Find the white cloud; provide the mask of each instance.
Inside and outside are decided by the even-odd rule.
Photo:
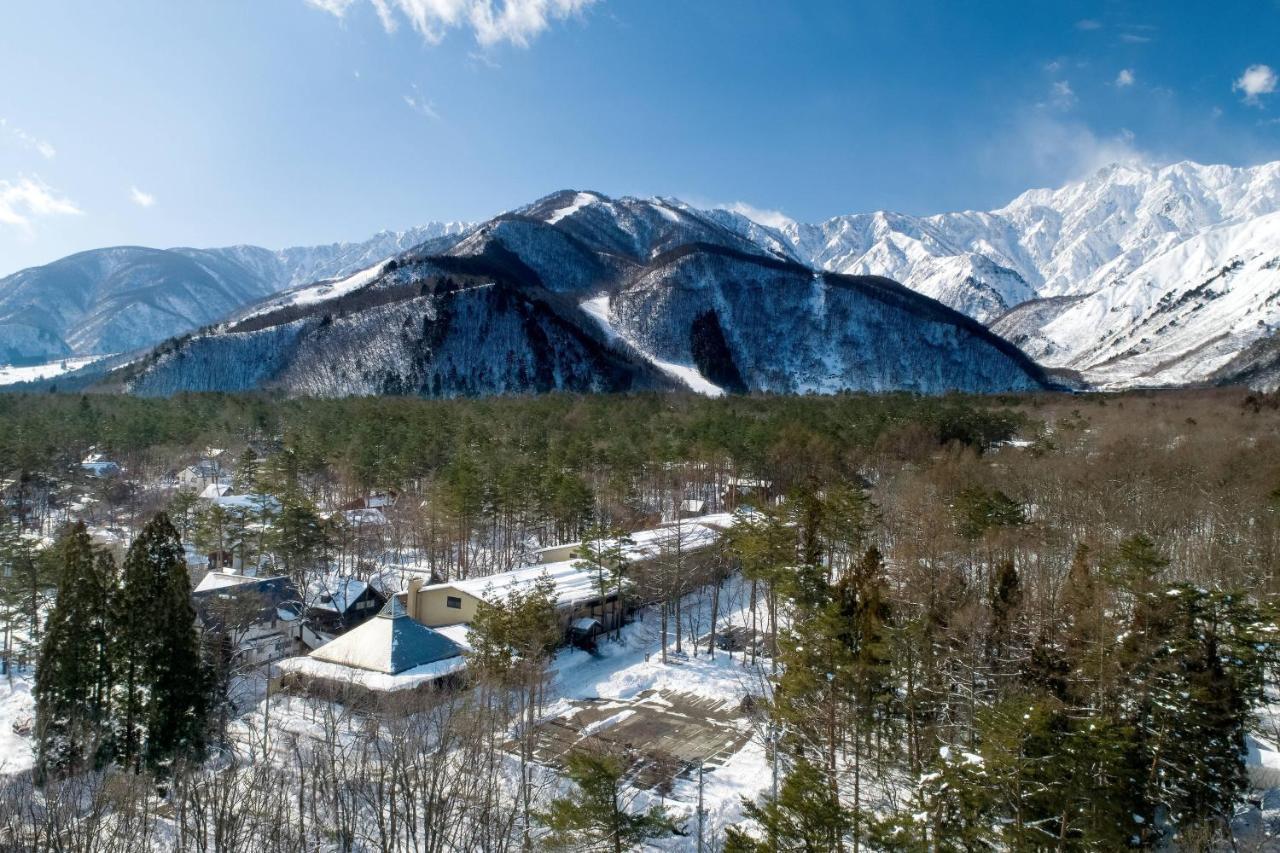
[[[1115,85],[1122,88],[1132,86],[1135,82],[1135,75],[1132,69],[1122,69],[1118,74],[1115,81]]]
[[[579,13],[594,4],[597,0],[369,0],[387,33],[395,31],[401,19],[406,20],[419,35],[430,43],[439,43],[449,30],[463,27],[470,28],[479,44],[487,46],[505,42],[520,46],[526,46],[553,23]],[[305,0],[309,4],[341,19],[358,0]]]
[[[1156,160],[1152,155],[1138,147],[1133,133],[1125,129],[1113,136],[1100,136],[1083,123],[1064,121],[1040,115],[1028,119],[1012,141],[1035,172],[1056,181],[1079,179],[1092,174],[1104,167],[1112,164],[1147,165]],[[1013,152],[1005,152],[1006,156],[1015,156]]]
[[[1054,107],[1061,110],[1066,110],[1075,105],[1077,98],[1069,82],[1064,80],[1052,83],[1050,91],[1050,104]]]
[[[1248,67],[1233,85],[1233,91],[1241,91],[1244,96],[1244,102],[1253,105],[1260,105],[1260,96],[1276,92],[1278,80],[1277,74],[1270,66],[1263,64],[1256,64]]]
[[[1132,44],[1143,44],[1151,42],[1152,38],[1149,36],[1137,33],[1129,32],[1120,35],[1121,41]]]
[[[140,189],[136,186],[130,186],[129,198],[132,202],[137,205],[144,208],[151,208],[156,202],[155,196]]]
[[[45,160],[52,160],[56,155],[56,149],[52,144],[33,135],[18,127],[10,125],[6,119],[0,117],[0,131],[18,143],[22,147],[37,151]]]
[[[28,235],[32,232],[32,220],[57,215],[78,215],[83,212],[73,202],[61,195],[37,178],[31,178],[23,176],[14,181],[0,180],[0,225],[13,227]]]
[[[1100,29],[1102,25],[1099,21],[1092,19],[1083,19],[1076,22],[1075,27],[1080,30],[1084,31],[1088,31]]]
[[[781,228],[794,223],[793,219],[778,210],[761,209],[743,201],[736,201],[731,203],[715,205],[716,207],[736,213],[764,226],[774,228]]]
[[[432,103],[419,96],[411,95],[404,95],[403,100],[410,109],[422,115],[434,120],[440,120],[440,116],[434,107]]]

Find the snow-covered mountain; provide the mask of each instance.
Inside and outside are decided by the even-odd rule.
[[[990,326],[1044,366],[1077,373],[1090,385],[1105,387],[1246,381],[1266,388],[1280,380],[1280,162],[1245,169],[1183,163],[1162,167],[1112,166],[1056,190],[1029,190],[1001,209],[920,217],[884,212],[840,216],[818,224],[757,222],[727,210],[700,210],[674,199],[613,199],[593,192],[563,191],[472,228],[454,222],[382,235],[361,243],[270,251],[250,246],[211,250],[110,249],[76,256],[0,280],[0,361],[28,363],[73,355],[129,350],[230,317],[244,321],[244,307],[258,316],[325,301],[383,280],[387,270],[377,265],[392,256],[482,258],[513,281],[562,294],[585,295],[592,318],[624,311],[620,293],[660,256],[696,245],[712,246],[765,262],[778,261],[850,276],[884,276]],[[608,343],[625,349],[635,330],[620,327]],[[794,387],[824,383],[805,372]]]
[[[477,226],[446,248],[430,242],[348,277],[287,290],[248,308],[213,329],[165,344],[145,358],[113,374],[109,381],[138,394],[270,388],[297,394],[328,395],[398,393],[448,397],[480,394],[685,388],[712,394],[728,391],[819,392],[904,389],[925,392],[1023,390],[1044,387],[1043,374],[1023,354],[973,320],[884,278],[816,272],[796,261],[784,246],[758,242],[721,223],[719,217],[664,200],[614,199],[596,193],[564,191]]]
[[[423,242],[464,232],[463,223],[434,223],[404,232],[383,232],[364,242],[269,250],[250,245],[214,249],[118,247],[82,252],[44,266],[26,269],[0,280],[0,364],[31,364],[64,358],[136,350],[220,320],[245,305],[287,287],[328,277],[343,276]]]
[[[1280,208],[1280,162],[1245,169],[1185,162],[1163,167],[1111,166],[1057,190],[1030,190],[999,210],[918,217],[882,212],[838,217],[816,225],[789,223],[773,229],[724,211],[716,215],[721,223],[756,240],[783,241],[796,258],[820,268],[854,274],[884,274],[992,326],[1046,366],[1074,369],[1091,383],[1111,387],[1229,380],[1231,359],[1274,334],[1280,315]]]

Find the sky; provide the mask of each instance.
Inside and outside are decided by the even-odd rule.
[[[147,0],[8,0],[0,5],[0,275],[94,247],[256,244],[273,248],[362,238],[435,220],[479,220],[566,187],[615,195],[676,196],[699,205],[729,205],[811,221],[882,208],[914,214],[999,207],[1027,188],[1060,185],[1116,160],[1253,164],[1280,158],[1280,0],[1244,2],[858,2],[851,0]]]

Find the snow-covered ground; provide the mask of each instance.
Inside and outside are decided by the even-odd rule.
[[[644,358],[664,373],[680,382],[695,392],[712,397],[718,397],[724,395],[724,390],[705,378],[695,367],[659,359],[622,334],[619,330],[612,325],[610,317],[610,297],[606,294],[582,302],[579,307],[597,322],[602,330],[611,341],[621,342]]]
[[[12,679],[0,676],[0,775],[15,773],[28,769],[33,765],[32,743],[30,735],[34,714],[34,702],[31,692],[31,680],[25,676],[15,675]]]
[[[90,356],[74,357],[42,364],[24,366],[0,365],[0,386],[50,379],[78,369],[108,357],[108,355],[94,355]]]

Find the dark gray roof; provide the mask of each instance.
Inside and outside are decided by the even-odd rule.
[[[421,665],[458,656],[464,651],[449,638],[413,620],[407,613],[398,596],[392,596],[376,618],[392,620],[390,659],[390,672],[397,673]]]

